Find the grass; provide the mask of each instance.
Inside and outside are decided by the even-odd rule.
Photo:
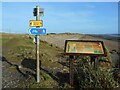
[[[33,42],[33,38],[32,36],[24,35],[18,35],[8,34],[4,34],[1,40],[2,40],[3,48],[2,46],[3,51],[3,55],[9,62],[23,67],[19,70],[26,72],[24,71],[30,71],[28,70],[34,71],[33,67],[34,68],[36,68],[36,46]],[[40,55],[41,67],[44,68],[52,69],[53,71],[52,71],[48,73],[48,71],[46,72],[43,70],[41,70],[40,75],[41,81],[40,83],[36,83],[35,77],[31,75],[32,80],[31,78],[30,81],[25,85],[29,88],[62,88],[66,88],[71,87],[65,82],[60,85],[60,80],[59,76],[56,76],[54,75],[59,81],[58,83],[50,74],[53,74],[54,69],[55,70],[59,68],[63,68],[63,64],[62,66],[58,61],[60,58],[60,53],[63,52],[63,49],[60,48],[55,46],[52,44],[48,43],[45,41],[40,41]],[[93,76],[100,79],[100,75],[103,77],[102,71],[98,71],[98,73],[95,72],[97,71],[91,70],[89,71],[91,72],[84,71],[92,68],[87,67],[81,67],[81,70],[82,74],[90,79],[88,76],[91,75],[91,77]],[[83,87],[87,84],[91,84],[90,88],[92,86],[92,82],[82,80],[83,82]],[[10,71],[14,72],[15,68],[8,68],[6,69],[10,69]],[[107,60],[108,58],[110,63],[111,61],[110,56],[108,55]],[[89,62],[82,59],[83,61],[82,65],[84,65],[83,63]],[[107,58],[99,58],[104,61]],[[24,87],[26,86],[22,84],[18,86]],[[98,80],[99,79],[95,79],[97,83]],[[107,78],[106,83],[107,81],[110,78]],[[96,74],[99,74],[97,77],[96,76]],[[112,85],[111,82],[109,86]],[[65,68],[68,70],[68,67]],[[88,73],[87,75],[84,73]],[[109,75],[109,73],[106,74]],[[83,69],[83,73],[82,71]],[[61,72],[60,70],[59,72]],[[106,72],[105,70],[104,72]],[[32,74],[34,74],[33,72]],[[94,80],[93,78],[92,80]],[[112,78],[111,80],[113,80]],[[81,74],[80,75],[81,77]]]
[[[26,71],[28,67],[29,68],[28,70],[34,67],[34,65],[32,63],[36,62],[36,46],[33,42],[33,39],[29,37],[32,37],[30,36],[24,36],[24,37],[21,35],[7,35],[3,34],[5,35],[2,37],[3,44],[2,42],[3,46],[3,55],[10,63],[15,64],[23,67],[20,69],[25,72],[25,69]],[[48,43],[44,41],[40,41],[40,53],[41,67],[50,68],[58,68],[63,67],[62,65],[57,62],[59,58],[58,56],[59,52],[63,52],[63,50],[55,46]],[[48,73],[41,71],[41,83],[37,84],[33,79],[27,84],[26,85],[27,87],[34,88],[41,88],[39,87],[45,88],[58,87],[58,82],[55,81]],[[21,87],[24,87],[24,85],[21,85]],[[34,78],[33,76],[32,78]],[[10,37],[12,38],[9,38]],[[22,66],[23,65],[25,66]],[[27,66],[28,65],[30,66]],[[11,72],[11,69],[10,70]],[[14,70],[13,71],[14,73]]]
[[[29,85],[28,88],[45,88],[43,87],[47,88],[51,88],[58,87],[58,83],[52,79],[49,75],[44,72],[41,71],[40,75],[41,79],[40,77],[40,83],[38,83],[34,82]]]

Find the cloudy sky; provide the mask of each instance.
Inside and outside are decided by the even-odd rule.
[[[46,28],[47,32],[50,33],[58,33],[71,32],[87,34],[113,34],[118,33],[118,3],[116,2],[37,2],[39,3],[35,2],[3,2],[2,5],[2,29],[0,29],[1,30],[4,32],[17,33],[29,33],[28,31],[30,27],[29,26],[29,20],[33,20],[37,19],[33,16],[33,7],[34,9],[37,5],[43,8],[44,8],[44,16],[39,18],[42,20],[43,20],[43,27]]]

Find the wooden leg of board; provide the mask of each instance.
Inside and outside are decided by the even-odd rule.
[[[69,64],[70,68],[69,67],[70,79],[70,84],[73,88],[74,80],[74,71],[73,67],[74,63],[73,65],[74,61],[74,57],[73,59],[74,56],[70,56]]]

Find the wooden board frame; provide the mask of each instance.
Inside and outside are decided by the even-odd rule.
[[[85,56],[83,55],[92,56],[107,56],[107,52],[105,48],[104,42],[102,41],[100,41],[96,40],[98,41],[92,40],[66,40],[65,42],[64,51],[64,55],[74,55],[74,56],[78,55],[76,56],[80,55],[78,56],[82,55]],[[102,46],[104,54],[100,54],[86,53],[67,53],[66,51],[66,47],[68,42],[98,42],[102,44]]]

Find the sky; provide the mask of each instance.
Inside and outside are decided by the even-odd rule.
[[[36,18],[37,17],[33,16],[33,8],[37,7],[35,6],[39,6],[42,8],[44,8],[44,16],[41,16],[40,19],[43,20],[43,27],[46,28],[48,34],[49,33],[59,33],[70,32],[74,33],[91,34],[117,34],[118,32],[118,3],[116,2],[2,2],[2,24],[0,24],[2,28],[2,32],[15,33],[28,33],[29,35],[29,20],[35,20]]]

